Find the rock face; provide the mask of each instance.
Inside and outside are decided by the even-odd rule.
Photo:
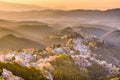
[[[16,76],[15,76],[12,74],[13,73],[5,69],[3,69],[3,71],[2,76],[7,80],[25,80],[20,77]]]

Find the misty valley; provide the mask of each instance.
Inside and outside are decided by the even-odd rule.
[[[120,8],[110,9],[102,11],[100,10],[83,10],[79,9],[73,10],[56,10],[48,9],[40,10],[18,11],[0,11],[0,80],[120,80]]]

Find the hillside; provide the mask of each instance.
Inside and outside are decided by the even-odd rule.
[[[29,39],[15,37],[15,36],[10,34],[5,36],[0,39],[0,42],[1,46],[7,45],[7,46],[11,48],[11,46],[15,47],[16,49],[19,45],[20,49],[25,47],[30,48],[34,44],[34,48],[30,49],[12,50],[1,49],[0,52],[0,65],[1,63],[0,68],[1,72],[0,72],[3,76],[2,78],[12,79],[16,77],[19,78],[26,80],[34,80],[32,79],[38,80],[42,79],[43,80],[61,80],[61,78],[64,80],[95,80],[109,80],[116,77],[119,77],[120,73],[119,69],[120,65],[119,66],[120,61],[119,52],[120,50],[115,48],[111,46],[109,46],[109,43],[102,41],[95,37],[85,33],[78,31],[73,31],[75,30],[70,27],[66,28],[56,32],[54,32],[50,35],[52,36],[48,36],[48,40],[47,44],[54,42],[55,38],[58,43],[54,44],[52,44],[41,50],[38,44],[38,43],[33,43],[33,41],[27,40]],[[7,77],[6,76],[5,72],[6,73],[12,75]],[[29,71],[35,72],[34,73],[29,73]],[[36,47],[39,49],[34,49]],[[96,77],[96,74],[100,74],[98,75]]]
[[[45,47],[43,45],[38,43],[24,38],[20,38],[15,36],[11,34],[7,34],[9,35],[4,36],[1,38],[0,39],[0,48],[3,49],[13,49],[11,48],[16,49],[30,48],[40,48],[38,49]]]
[[[81,10],[70,10],[66,11],[62,10],[41,10],[19,11],[0,11],[0,67],[0,80],[120,80],[120,31],[119,27],[120,23],[120,9],[111,9],[103,11],[97,10]]]
[[[85,33],[98,37],[98,38],[102,36],[110,30],[100,29],[102,28],[89,27],[78,27],[80,28],[76,28],[78,29],[82,32]]]
[[[2,27],[0,27],[0,37],[2,37],[8,34],[12,34],[19,37],[23,36],[25,36],[20,33],[16,31]]]
[[[67,35],[71,35],[74,34],[73,29],[71,27],[67,27],[67,28],[62,29],[58,31],[53,32],[48,35],[45,37],[43,37],[43,40],[42,40],[45,45],[49,46],[54,45],[61,44],[65,42],[66,42],[66,40],[62,38],[67,37]]]
[[[42,38],[48,35],[50,35],[48,34],[57,30],[57,29],[49,26],[45,24],[40,24],[42,25],[20,25],[14,29],[14,30],[23,34],[27,36],[27,38],[28,38],[35,41],[40,42]]]
[[[0,19],[0,26],[7,28],[11,28],[9,29],[16,27],[20,25],[47,25],[49,24],[45,23],[38,21],[30,21],[32,20],[24,21],[18,21],[10,20]]]
[[[112,32],[105,36],[103,39],[104,40],[113,46],[118,47],[120,48],[120,30],[116,30]]]

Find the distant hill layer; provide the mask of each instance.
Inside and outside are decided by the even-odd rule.
[[[83,23],[88,24],[97,24],[110,26],[115,27],[119,27],[120,25],[119,20],[120,22],[120,9],[113,9],[104,11],[96,10],[71,10],[67,11],[61,10],[38,10],[34,9],[36,10],[24,11],[0,11],[0,18],[3,19],[19,20],[33,20],[40,21],[48,23],[53,23],[66,24],[70,25]]]
[[[4,13],[8,14],[6,13],[12,13],[7,15],[11,15],[13,13],[14,14],[23,15],[24,13],[24,16],[34,16],[35,17],[39,15],[37,14],[42,14],[38,16],[49,16],[53,17],[53,16],[57,17],[62,16],[70,16],[68,17],[72,16],[70,17],[74,16],[78,17],[79,16],[84,17],[88,17],[89,15],[89,18],[91,14],[92,16],[91,17],[95,16],[98,17],[106,15],[106,17],[112,16],[116,16],[120,15],[119,12],[120,14],[120,8],[116,9],[109,9],[104,11],[98,10],[83,10],[79,9],[75,10],[70,10],[66,11],[62,10],[54,10],[50,9],[40,10],[33,9],[35,10],[21,11],[0,11],[0,14]],[[25,14],[30,14],[28,15],[27,15]],[[33,15],[29,15],[31,14]],[[115,15],[116,14],[118,15]]]
[[[96,10],[71,10],[67,11],[61,10],[38,10],[34,9],[36,10],[24,11],[17,11],[19,12],[11,11],[0,11],[0,17],[4,19],[4,18],[7,19],[5,18],[9,19],[7,18],[12,19],[24,19],[22,18],[28,19],[26,18],[31,19],[39,19],[44,17],[45,18],[56,18],[60,17],[58,18],[63,18],[68,17],[73,18],[73,17],[77,18],[81,17],[79,18],[87,18],[92,19],[96,18],[94,19],[110,18],[112,17],[114,19],[119,19],[120,17],[120,9],[113,9],[104,11]]]
[[[16,36],[20,36],[18,37],[24,36],[22,34],[16,31],[2,27],[0,27],[0,37],[2,37],[8,34],[14,34]]]
[[[24,38],[20,38],[15,36],[11,34],[7,34],[9,35],[4,36],[1,38],[0,39],[0,48],[3,49],[12,49],[10,48],[17,49],[30,48],[35,48],[40,49],[45,47],[43,45],[38,43],[31,40],[26,39]]]

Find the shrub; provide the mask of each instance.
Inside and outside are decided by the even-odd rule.
[[[107,73],[107,69],[105,67],[94,62],[92,65],[92,66],[87,67],[88,71],[88,73],[90,80],[98,80],[103,77],[106,77]]]
[[[54,80],[86,80],[86,77],[80,73],[80,68],[75,65],[73,60],[72,59],[70,55],[66,54],[59,54],[59,57],[55,59],[57,60],[52,61],[51,64],[54,65],[55,69],[55,71],[53,73]]]
[[[0,76],[0,80],[6,80],[1,76]]]
[[[2,70],[4,68],[10,71],[15,75],[21,77],[25,80],[47,80],[40,72],[40,71],[32,67],[27,67],[20,65],[17,63],[6,63],[0,62],[0,69]]]

